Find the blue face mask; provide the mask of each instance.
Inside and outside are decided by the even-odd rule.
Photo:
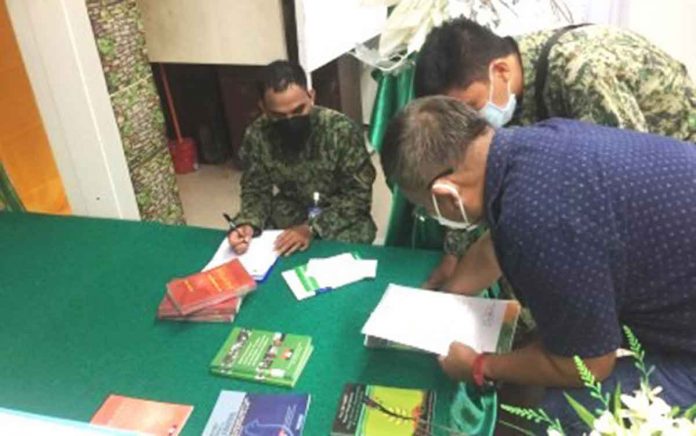
[[[494,128],[500,128],[509,122],[513,117],[516,107],[516,96],[510,92],[510,82],[507,83],[508,101],[505,107],[500,107],[493,103],[492,99],[494,87],[493,86],[493,79],[491,74],[490,81],[491,85],[488,102],[486,104],[479,112],[481,116],[485,118]]]

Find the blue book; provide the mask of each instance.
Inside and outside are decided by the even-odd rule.
[[[233,391],[221,391],[216,403],[203,432],[203,436],[298,436],[302,435],[310,400],[310,394],[258,394]]]

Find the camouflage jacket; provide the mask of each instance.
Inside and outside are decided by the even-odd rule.
[[[260,230],[270,226],[281,227],[307,222],[309,209],[313,206],[313,193],[318,192],[320,196],[319,207],[323,210],[313,223],[313,228],[321,238],[367,243],[372,242],[375,235],[375,226],[370,214],[373,182],[376,174],[367,151],[362,130],[346,116],[331,109],[315,106],[310,113],[311,135],[303,151],[292,159],[285,159],[269,118],[262,115],[247,128],[240,151],[240,157],[245,167],[241,181],[241,210],[235,219],[236,224],[248,223]]]
[[[571,30],[561,36],[549,53],[549,66],[544,92],[544,99],[550,116],[578,119],[603,125],[626,128],[668,136],[696,143],[696,89],[683,65],[639,35],[619,28],[596,25],[590,25]],[[528,125],[538,121],[535,91],[536,65],[543,47],[556,30],[547,30],[515,37],[523,67],[523,96],[511,124]],[[461,256],[469,247],[475,238],[463,231],[447,231],[444,252]]]
[[[550,116],[577,119],[604,125],[654,133],[696,143],[696,88],[683,65],[644,38],[632,32],[614,27],[590,25],[571,30],[560,37],[549,53],[548,60],[549,69],[544,89],[544,99]],[[521,59],[524,74],[523,95],[519,111],[511,123],[527,125],[538,121],[535,92],[536,64],[543,47],[555,31],[548,30],[515,37]]]

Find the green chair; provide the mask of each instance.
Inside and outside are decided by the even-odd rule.
[[[26,210],[19,196],[14,188],[6,171],[1,161],[0,164],[0,211],[6,211],[23,212]]]

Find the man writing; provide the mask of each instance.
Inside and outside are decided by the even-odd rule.
[[[620,381],[627,392],[636,387],[639,378],[630,359],[616,359],[616,350],[622,345],[622,325],[630,326],[647,350],[647,364],[656,366],[650,381],[664,388],[663,399],[673,406],[689,406],[696,402],[696,272],[696,149],[691,144],[659,136],[555,118],[532,126],[494,130],[476,111],[450,97],[430,97],[414,101],[390,123],[381,154],[386,177],[400,186],[411,201],[425,208],[444,224],[464,226],[486,223],[491,230],[470,248],[477,255],[465,258],[456,273],[457,293],[474,294],[504,274],[537,320],[539,340],[505,355],[479,355],[465,345],[453,343],[448,356],[441,361],[444,370],[456,380],[489,380],[554,388],[548,390],[541,407],[577,426],[558,389],[581,385],[571,357],[578,355],[608,388]],[[588,403],[582,391],[570,393]]]
[[[266,67],[259,83],[259,105],[263,113],[246,131],[240,153],[245,168],[241,182],[241,211],[233,220],[236,227],[229,235],[229,241],[235,251],[240,254],[245,252],[252,237],[266,228],[285,229],[275,242],[279,254],[289,255],[298,250],[305,250],[314,237],[357,243],[371,243],[375,235],[376,228],[370,214],[372,190],[375,172],[365,145],[363,131],[346,116],[335,111],[314,105],[314,91],[307,89],[306,75],[300,66],[283,61],[276,61]]]

